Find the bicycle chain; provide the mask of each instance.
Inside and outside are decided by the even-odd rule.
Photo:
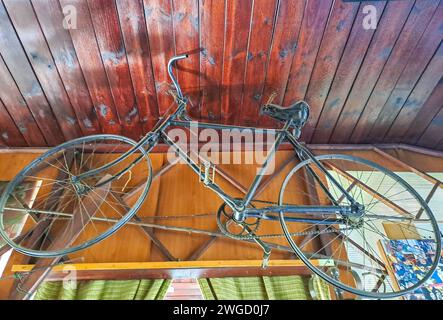
[[[238,235],[230,233],[227,229],[219,228],[222,233],[227,237],[239,240],[250,240],[264,238],[272,238],[285,237],[285,234],[276,234],[254,235],[249,234],[247,235]],[[153,220],[160,219],[158,220],[169,219],[181,219],[185,218],[190,219],[216,216],[218,214],[212,213],[206,213],[204,214],[200,214],[177,216],[162,216],[142,217],[141,220],[146,219]],[[288,235],[293,236],[305,236],[315,234],[323,234],[339,232],[343,231],[352,230],[356,227],[350,228],[345,228],[333,230],[313,231],[293,232]],[[261,200],[254,200],[251,202],[257,202],[261,203],[274,204],[274,202]],[[258,231],[261,225],[261,220],[262,219],[258,218],[257,226],[254,231]],[[250,225],[242,223],[238,223],[244,227]]]
[[[251,235],[239,236],[224,232],[224,230],[220,231],[228,237],[239,240],[249,240],[265,238],[271,238],[286,237],[286,235],[284,234],[275,234],[255,235]],[[313,234],[323,234],[340,232],[354,229],[356,228],[343,228],[334,230],[314,231],[294,232],[293,232],[288,235],[292,236],[305,236]]]
[[[226,227],[222,227],[222,223],[217,218],[217,222],[219,226],[220,231],[226,236],[233,239],[240,240],[249,240],[265,238],[269,238],[286,237],[286,234],[272,234],[258,235],[254,234],[242,235],[233,234],[228,231]],[[334,230],[312,231],[297,232],[293,232],[288,235],[292,236],[305,236],[313,234],[323,234],[339,232],[355,229],[355,227],[350,227],[346,228],[341,228]],[[273,204],[273,202],[260,200],[254,200],[251,202],[257,202],[264,203]],[[257,218],[258,220],[257,226],[254,231],[258,231],[260,226],[261,218]],[[237,223],[242,226],[246,229],[249,224],[244,223]]]

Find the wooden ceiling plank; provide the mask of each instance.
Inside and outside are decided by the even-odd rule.
[[[170,262],[113,263],[111,267],[107,263],[85,264],[67,264],[63,266],[64,270],[76,270],[76,280],[80,281],[89,280],[118,280],[141,279],[157,279],[162,278],[181,279],[215,277],[237,277],[255,275],[255,276],[280,275],[307,275],[311,274],[308,268],[299,260],[271,260],[267,269],[262,269],[260,260],[232,260],[228,261],[192,261]],[[47,277],[45,281],[61,281],[66,275],[59,266],[55,266]],[[31,265],[13,265],[13,271],[18,273],[29,272],[35,266]],[[313,265],[321,265],[322,261],[313,261]]]
[[[30,2],[25,0],[5,0],[3,2],[11,20],[20,39],[29,61],[49,103],[61,129],[65,138],[68,140],[79,137],[82,133],[79,125],[79,121],[75,113],[52,56],[32,6]]]
[[[200,60],[200,88],[202,92],[201,111],[201,121],[221,120],[221,109],[220,104],[223,67],[225,32],[226,10],[225,1],[215,0],[199,0],[199,7],[200,33],[200,45],[202,50]]]
[[[13,120],[29,146],[41,146],[39,147],[47,146],[47,143],[30,109],[18,88],[14,80],[9,72],[5,63],[0,55],[0,83],[3,83],[0,87],[0,97],[5,108]]]
[[[182,89],[190,100],[188,106],[188,110],[191,117],[199,119],[200,115],[201,92],[200,91],[200,57],[201,59],[200,39],[199,0],[189,1],[173,0],[173,22],[176,50],[177,54],[189,54],[188,58],[178,62],[178,80]]]
[[[384,142],[403,142],[405,138],[405,135],[409,128],[415,126],[418,115],[426,112],[423,108],[426,104],[426,102],[430,97],[434,89],[441,83],[443,83],[443,45],[441,45],[439,49],[435,54],[418,82],[405,102],[398,115],[393,122],[390,128],[383,139]]]
[[[151,57],[159,110],[158,114],[163,115],[173,104],[173,98],[167,93],[170,88],[169,82],[170,82],[167,71],[167,63],[170,58],[176,54],[173,26],[173,9],[169,0],[144,0],[143,2],[151,53]],[[177,76],[177,70],[175,75]]]
[[[47,145],[53,146],[63,142],[64,138],[53,112],[46,99],[38,81],[17,36],[3,4],[4,3],[0,3],[0,52],[2,59],[0,64],[1,76],[10,80],[1,85],[2,90],[8,89],[6,83],[10,83],[9,88],[12,88],[8,96],[15,100],[13,104],[25,105],[14,87],[17,86],[28,106],[46,141]],[[30,130],[30,134],[34,129],[35,140],[31,140],[38,145],[42,145],[38,130],[32,127],[31,117],[26,115],[25,109],[23,109],[23,114],[17,114],[17,116],[23,115],[27,130]],[[2,99],[8,106],[12,106],[2,93]]]
[[[268,1],[254,1],[253,4],[252,20],[248,47],[244,85],[241,106],[241,111],[237,112],[236,121],[237,124],[243,123],[248,126],[255,126],[259,118],[260,102],[264,88],[264,84],[271,47],[273,31],[274,27],[277,9],[278,0],[270,0]]]
[[[415,4],[413,10],[404,27],[396,43],[370,96],[367,101],[358,121],[355,125],[350,140],[353,143],[359,143],[364,142],[371,129],[373,124],[376,120],[381,107],[386,102],[396,83],[413,52],[410,48],[415,48],[431,20],[439,4],[439,0],[418,0]]]
[[[321,110],[321,115],[318,111],[314,111],[313,117],[318,116],[318,121],[315,128],[309,129],[309,125],[303,130],[307,133],[303,137],[306,141],[310,141],[309,134],[315,134],[312,141],[325,143],[329,142],[330,137],[333,131],[338,118],[345,104],[348,94],[352,87],[368,51],[372,39],[376,31],[372,29],[366,30],[362,27],[365,16],[361,7],[358,12],[335,74],[325,102]],[[377,16],[379,17],[385,14],[385,2],[378,2],[373,4],[376,8]],[[320,106],[313,106],[312,108],[320,108]]]
[[[70,28],[69,30],[77,58],[83,73],[84,78],[92,100],[99,122],[104,133],[109,134],[121,134],[121,128],[105,71],[98,46],[88,6],[86,1],[78,0],[60,0],[61,8],[75,8],[77,13],[76,17],[77,21],[77,28]]]
[[[434,89],[430,96],[426,101],[420,111],[416,116],[414,121],[414,125],[409,126],[402,140],[406,143],[416,144],[419,139],[429,126],[434,118],[438,115],[439,111],[443,108],[443,76],[437,85]]]
[[[158,109],[157,94],[155,88],[155,82],[151,57],[150,52],[150,48],[143,8],[142,0],[124,0],[116,2],[128,63],[129,68],[135,93],[135,96],[144,133],[148,132],[155,124],[158,118]]]
[[[282,105],[291,69],[293,58],[297,48],[306,2],[305,0],[289,0],[287,1],[279,1],[278,11],[273,34],[272,47],[268,63],[263,94],[261,97],[260,104],[265,103],[274,92],[278,93],[273,102]],[[259,125],[268,126],[275,126],[275,121],[268,117],[262,117],[259,121]]]
[[[378,117],[364,142],[369,141],[377,143],[382,142],[384,137],[420,78],[429,62],[432,58],[439,47],[443,38],[443,2],[441,2],[426,30],[410,56],[406,66],[403,70],[387,100],[378,115]]]
[[[84,79],[82,71],[78,62],[74,47],[68,29],[62,28],[64,17],[59,1],[50,1],[32,0],[32,4],[39,23],[48,45],[67,94],[79,121],[79,125],[84,135],[91,135],[101,133],[101,129],[97,119],[96,111],[92,103],[90,95]]]
[[[420,137],[417,142],[418,145],[427,148],[431,148],[438,149],[438,145],[442,138],[441,133],[443,129],[443,106],[432,120]]]
[[[310,141],[314,137],[313,141],[317,142],[328,139],[317,137],[314,131],[323,106],[328,95],[329,90],[334,79],[334,76],[344,50],[355,19],[360,5],[358,2],[352,2],[334,1],[333,7],[323,36],[310,81],[305,98],[311,107],[309,119],[303,130],[301,139],[304,141]]]
[[[15,124],[14,120],[13,120],[2,101],[0,99],[0,137],[1,141],[4,141],[7,146],[13,146],[15,145],[25,147],[29,145],[20,131]]]
[[[252,18],[253,0],[233,0],[226,3],[226,16],[225,37],[222,81],[221,104],[221,122],[227,124],[232,124],[239,112],[238,107],[241,106],[244,83],[244,78],[246,66],[246,61],[249,42],[250,29]]]
[[[293,59],[289,78],[284,95],[283,104],[286,107],[300,100],[304,100],[307,92],[313,69],[324,33],[327,21],[331,11],[331,7],[334,1],[328,0],[324,1],[307,1],[300,32],[299,40],[297,46],[298,48],[295,52]]]
[[[126,55],[126,49],[120,27],[119,19],[115,2],[110,2],[106,0],[88,0],[88,4],[102,59],[104,65],[117,112],[119,116],[120,123],[125,133],[125,135],[135,140],[139,140],[143,134],[141,123],[130,72]]]
[[[414,1],[404,1],[400,3],[389,2],[386,7],[380,20],[366,55],[351,89],[350,89],[341,113],[337,120],[335,127],[331,133],[330,143],[345,142],[350,138],[354,127],[358,121],[367,101],[383,70],[391,54],[408,19],[416,20],[417,17],[421,15],[421,11],[413,10]]]

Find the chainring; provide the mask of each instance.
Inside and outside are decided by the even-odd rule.
[[[217,224],[221,232],[228,237],[239,240],[242,240],[254,238],[251,233],[257,232],[260,226],[261,218],[248,218],[242,222],[235,221],[232,213],[226,212],[227,204],[223,203],[218,210],[216,218]],[[224,216],[225,221],[221,221]],[[237,228],[237,231],[234,229]]]

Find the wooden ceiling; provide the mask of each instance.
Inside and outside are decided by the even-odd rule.
[[[306,99],[311,105],[311,116],[302,136],[303,140],[312,143],[358,143],[401,142],[443,150],[443,1],[435,0],[374,1],[346,2],[339,0],[49,0],[0,0],[0,143],[10,147],[54,145],[79,136],[103,132],[121,134],[137,139],[152,127],[158,117],[171,105],[172,99],[167,93],[170,88],[166,72],[166,61],[175,54],[191,53],[190,58],[180,64],[178,76],[184,90],[191,98],[193,116],[206,121],[267,126],[275,125],[268,119],[258,117],[259,106],[274,92],[278,94],[274,102],[286,105],[300,99]],[[363,28],[364,6],[370,4],[377,8],[378,25],[375,30]],[[64,9],[66,14],[76,9],[76,24],[67,29],[63,27]]]

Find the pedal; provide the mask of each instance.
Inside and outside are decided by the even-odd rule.
[[[200,182],[207,186],[208,185],[215,182],[215,174],[216,172],[215,165],[208,161],[203,161],[200,165],[199,170],[200,168],[200,175],[199,173],[200,178]]]
[[[266,247],[266,250],[264,249],[265,250],[263,255],[262,268],[262,269],[266,269],[267,268],[269,264],[269,260],[271,255],[271,251],[270,248]],[[267,250],[269,251],[266,251]]]

